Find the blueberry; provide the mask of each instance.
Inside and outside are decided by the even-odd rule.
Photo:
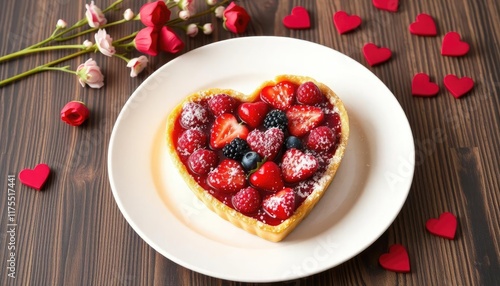
[[[287,150],[293,148],[300,150],[303,148],[303,145],[301,140],[297,137],[293,136],[289,136],[286,140],[285,145]]]
[[[260,163],[261,158],[258,153],[257,153],[253,151],[246,152],[242,159],[241,163],[243,167],[246,171],[250,171],[256,168],[258,163],[259,161]]]

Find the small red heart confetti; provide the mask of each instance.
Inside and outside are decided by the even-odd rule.
[[[356,15],[349,15],[345,12],[343,11],[339,11],[334,14],[333,19],[336,28],[340,35],[351,31],[355,29],[360,26],[362,21],[360,17]]]
[[[367,43],[363,48],[363,53],[365,57],[365,58],[370,66],[374,66],[382,63],[387,61],[391,58],[392,54],[392,53],[390,49],[384,47],[380,47],[380,48],[376,45],[372,43]]]
[[[379,257],[379,263],[384,269],[396,272],[400,272],[405,273],[410,272],[410,263],[408,254],[404,246],[399,244],[395,244],[390,247],[389,253],[384,254]]]
[[[439,219],[431,218],[426,223],[426,228],[431,234],[452,240],[454,239],[456,231],[457,225],[457,221],[456,216],[449,212],[445,212],[440,215]]]
[[[48,165],[41,163],[43,164],[38,164],[33,170],[29,169],[23,169],[19,174],[19,178],[21,182],[22,183],[27,186],[31,187],[37,190],[41,190],[41,189],[45,183],[50,173],[50,169]]]
[[[444,36],[442,44],[441,53],[444,56],[450,56],[457,57],[466,55],[469,51],[470,47],[468,43],[461,41],[461,35],[456,32],[449,32]]]
[[[427,74],[423,73],[419,73],[414,76],[414,77],[412,81],[412,95],[416,96],[429,97],[437,95],[439,91],[439,87],[437,84],[430,81],[430,78]]]
[[[377,8],[383,10],[389,11],[392,12],[397,12],[399,3],[399,0],[372,0],[373,5]]]
[[[410,23],[409,29],[411,34],[422,36],[436,36],[437,34],[437,30],[436,25],[433,18],[429,15],[424,13],[422,13],[418,15],[417,14],[416,21],[411,24]]]
[[[301,6],[297,6],[292,9],[291,14],[284,17],[283,22],[284,26],[290,29],[306,29],[310,28],[310,19],[308,11],[303,7]]]
[[[446,88],[450,91],[455,98],[459,98],[461,97],[470,91],[474,86],[474,82],[470,77],[466,77],[458,78],[457,76],[450,74],[451,75],[447,75],[444,79],[444,84]]]

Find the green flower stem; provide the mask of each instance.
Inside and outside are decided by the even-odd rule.
[[[17,57],[29,54],[45,51],[55,50],[66,49],[87,49],[87,47],[83,45],[60,45],[58,46],[53,46],[34,48],[26,50],[26,49],[18,51],[2,57],[0,57],[0,62],[6,61],[14,58]]]
[[[50,62],[40,66],[34,68],[12,77],[8,78],[4,80],[0,81],[0,87],[2,87],[8,84],[27,76],[38,73],[44,71],[51,70],[49,68],[57,64],[90,52],[93,50],[88,49],[86,50],[80,51],[64,57]]]
[[[124,37],[117,40],[115,40],[114,39],[113,44],[117,44],[124,41],[132,39],[136,38],[135,37],[138,33],[138,31],[135,32],[129,35]]]
[[[45,71],[51,71],[49,70],[56,71],[61,71],[77,75],[77,72],[72,70],[69,70],[70,66],[65,66],[63,67],[43,67],[42,70]]]
[[[114,56],[123,60],[128,63],[128,62],[131,60],[126,57],[120,54],[115,54],[112,56]]]
[[[55,41],[65,41],[71,39],[76,38],[83,35],[93,32],[97,31],[97,30],[112,26],[124,23],[129,21],[123,19],[121,20],[120,20],[103,25],[97,28],[91,28],[73,35],[66,37],[58,38],[54,38]]]

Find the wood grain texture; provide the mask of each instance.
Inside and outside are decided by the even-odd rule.
[[[469,1],[464,0],[416,1],[401,0],[398,13],[391,13],[375,9],[369,0],[254,0],[239,1],[253,18],[245,34],[238,36],[222,30],[220,21],[209,15],[198,22],[212,22],[217,27],[213,35],[184,38],[187,46],[181,54],[206,44],[234,37],[272,35],[304,39],[336,49],[367,66],[360,50],[368,41],[394,50],[394,57],[387,63],[370,69],[389,87],[403,108],[410,122],[416,145],[416,169],[409,197],[401,212],[389,229],[367,249],[352,259],[333,269],[308,277],[282,283],[286,285],[500,285],[500,66],[500,4],[497,0]],[[130,95],[149,74],[174,57],[163,55],[153,58],[145,72],[137,78],[131,79],[123,61],[98,54],[91,54],[105,71],[106,85],[100,90],[83,88],[70,75],[58,72],[44,72],[0,88],[0,180],[2,189],[0,199],[0,285],[244,285],[248,284],[215,279],[186,269],[163,257],[146,244],[125,221],[112,196],[107,173],[107,149],[112,128],[120,110]],[[0,55],[13,52],[43,39],[50,34],[58,18],[64,18],[69,24],[78,21],[85,12],[83,0],[20,0],[3,3],[0,13]],[[38,193],[16,183],[17,254],[16,279],[7,278],[8,241],[7,226],[7,175],[18,175],[21,169],[45,162],[51,166],[52,173],[43,192]],[[401,243],[408,248],[412,270],[410,274],[397,274],[383,270],[378,264],[378,258],[392,243]],[[457,239],[450,241],[432,236],[425,231],[425,221],[445,211],[458,215]],[[58,114],[65,103],[75,99],[84,100],[92,111],[88,122],[77,129],[60,122]],[[0,64],[0,79],[5,78],[61,56],[63,51],[28,56]],[[471,46],[471,52],[461,59],[440,56],[441,39],[447,31],[458,31]],[[411,79],[417,72],[426,72],[442,88],[436,98],[415,98],[411,96]],[[473,77],[477,85],[469,95],[457,100],[445,90],[442,81],[447,74]],[[285,29],[280,21],[297,5],[303,6],[311,13],[312,29],[298,31]],[[415,37],[408,32],[408,25],[422,12],[432,15],[437,23],[439,36],[435,37]],[[361,16],[364,23],[355,32],[340,36],[333,27],[332,16],[338,9]],[[119,32],[125,35],[141,27],[140,23],[132,23]],[[138,11],[142,1],[125,1],[124,6]],[[103,0],[96,3],[103,8],[113,1]],[[66,62],[74,68],[80,63],[81,59]],[[110,19],[121,19],[121,12],[116,12]],[[204,8],[204,1],[198,0],[198,9]]]

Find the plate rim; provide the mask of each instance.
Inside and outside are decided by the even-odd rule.
[[[296,279],[316,274],[339,265],[351,259],[363,251],[375,242],[392,224],[401,211],[408,197],[413,180],[415,167],[415,144],[412,130],[407,117],[402,107],[397,99],[385,84],[371,71],[360,63],[348,56],[332,48],[313,42],[305,40],[286,37],[274,36],[253,36],[251,37],[240,37],[211,43],[192,50],[164,64],[150,75],[135,89],[122,108],[113,126],[108,147],[108,158],[107,163],[109,180],[114,199],[126,221],[138,235],[156,251],[177,264],[202,274],[221,279],[230,279],[234,281],[249,282],[275,282]],[[262,279],[258,277],[251,279],[240,280],[233,277],[224,276],[186,263],[180,258],[170,255],[166,251],[162,249],[143,232],[130,215],[122,201],[118,191],[115,187],[113,169],[113,157],[114,152],[113,147],[116,143],[116,133],[119,127],[120,122],[138,93],[161,73],[170,66],[183,59],[187,54],[202,50],[210,49],[219,45],[224,45],[229,42],[244,41],[254,41],[265,40],[292,41],[296,41],[316,46],[323,48],[347,58],[367,71],[382,85],[386,88],[389,94],[399,108],[403,115],[411,138],[413,156],[411,176],[407,181],[409,183],[405,187],[405,194],[399,206],[395,208],[394,216],[389,219],[389,223],[380,228],[379,234],[374,237],[366,246],[361,247],[350,255],[341,263],[328,267],[319,268],[314,271],[300,275],[290,276],[285,279],[279,278],[269,279],[269,277]]]

